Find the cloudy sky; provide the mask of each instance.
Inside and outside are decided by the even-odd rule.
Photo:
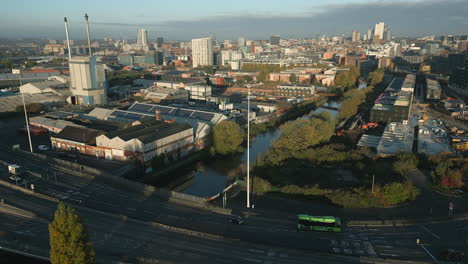
[[[368,28],[381,21],[385,22],[395,36],[418,36],[432,34],[468,34],[468,0],[343,0],[236,0],[232,1],[214,0],[177,0],[173,1],[149,0],[33,0],[2,1],[0,12],[0,38],[15,38],[40,37],[56,39],[64,39],[63,16],[68,17],[71,39],[84,39],[85,35],[83,15],[89,13],[92,37],[97,38],[110,37],[117,38],[136,39],[137,28],[147,28],[150,40],[160,36],[168,39],[183,40],[215,34],[217,39],[236,39],[241,36],[251,39],[266,39],[273,34],[280,34],[283,38],[296,37],[314,37],[318,34],[344,34],[348,36],[354,28],[364,34]]]

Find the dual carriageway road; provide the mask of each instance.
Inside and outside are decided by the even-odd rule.
[[[366,257],[420,261],[431,261],[432,259],[423,248],[415,243],[418,238],[425,242],[429,251],[438,250],[437,246],[443,240],[460,242],[459,233],[442,232],[446,225],[435,225],[400,227],[347,227],[340,233],[296,232],[294,215],[285,218],[275,219],[252,216],[247,217],[245,226],[229,224],[227,215],[178,205],[164,201],[157,197],[125,190],[88,179],[70,175],[47,165],[42,160],[26,158],[19,153],[14,155],[0,155],[0,160],[10,163],[14,161],[31,171],[44,174],[45,169],[51,178],[30,176],[24,179],[34,183],[37,192],[59,199],[77,208],[77,212],[85,219],[99,259],[109,261],[127,259],[129,264],[138,261],[145,263],[157,259],[165,263],[363,263]],[[46,221],[39,221],[0,213],[1,222],[0,226],[17,240],[26,241],[43,248],[48,241],[47,220],[52,219],[57,203],[16,191],[6,187],[0,187],[0,194],[5,203],[34,213]],[[174,230],[162,227],[158,224],[178,228]],[[1,179],[7,181],[4,172],[0,171]]]

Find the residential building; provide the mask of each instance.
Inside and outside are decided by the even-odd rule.
[[[211,66],[214,64],[213,61],[213,42],[212,38],[201,38],[197,39],[192,39],[192,53],[193,67],[204,66]]]
[[[283,85],[278,85],[276,89],[276,92],[278,96],[292,97],[306,97],[310,98],[314,96],[315,94],[315,86],[311,85],[307,85],[287,84],[281,84]]]
[[[244,57],[242,52],[241,51],[233,50],[225,50],[221,51],[221,56],[222,62],[221,60],[221,65],[225,66],[229,64],[227,63],[230,61],[236,61],[241,59]]]
[[[143,46],[143,45],[147,45],[148,44],[147,41],[147,33],[146,29],[139,29],[138,31],[137,40],[137,44]]]

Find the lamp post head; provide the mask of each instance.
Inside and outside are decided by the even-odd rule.
[[[67,18],[65,16],[64,18],[64,22],[67,22]]]
[[[85,14],[85,20],[88,20],[88,16],[89,15]]]

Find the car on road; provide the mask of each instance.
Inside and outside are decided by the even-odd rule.
[[[443,260],[450,261],[462,261],[464,258],[464,253],[453,249],[448,249],[441,252],[441,257]]]
[[[231,215],[229,219],[229,222],[235,224],[239,224],[239,225],[244,223],[244,219],[240,216],[236,215]]]
[[[50,149],[49,148],[47,145],[40,145],[39,144],[38,149],[42,151],[46,151]]]

